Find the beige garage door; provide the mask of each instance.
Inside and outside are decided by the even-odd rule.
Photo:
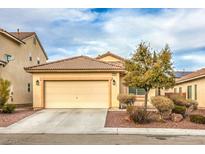
[[[108,87],[108,81],[46,81],[45,84],[45,107],[48,108],[108,108],[109,106],[109,97],[108,92],[109,94]]]

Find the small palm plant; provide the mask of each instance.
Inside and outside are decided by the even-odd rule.
[[[8,80],[5,80],[0,78],[0,108],[1,108],[5,105],[9,98],[10,94],[10,89],[9,88],[11,84]]]

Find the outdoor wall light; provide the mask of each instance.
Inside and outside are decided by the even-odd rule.
[[[116,81],[114,79],[113,81],[113,85],[116,85]]]
[[[40,84],[39,80],[36,80],[36,85],[39,86]]]

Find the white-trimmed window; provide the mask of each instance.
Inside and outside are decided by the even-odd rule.
[[[37,64],[40,64],[40,59],[41,58],[37,57]]]
[[[188,99],[192,99],[192,86],[187,86],[187,97]]]
[[[8,62],[12,60],[13,59],[12,55],[6,54],[4,54],[4,60]]]
[[[33,54],[29,53],[29,61],[32,61],[32,55]]]
[[[196,101],[197,99],[197,85],[194,85],[195,93],[195,97],[194,95]]]
[[[145,95],[145,90],[143,88],[133,87],[129,87],[129,94],[140,95]]]

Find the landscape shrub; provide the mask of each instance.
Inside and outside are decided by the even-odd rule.
[[[136,109],[137,108],[133,105],[128,105],[126,108],[126,110],[129,115],[132,115]]]
[[[121,104],[131,105],[134,104],[134,103],[136,99],[135,95],[131,94],[119,94],[117,98]]]
[[[10,91],[9,86],[10,88],[10,82],[8,80],[4,80],[0,78],[0,107],[1,109],[8,100],[10,95]]]
[[[172,100],[164,96],[156,96],[151,98],[151,103],[158,111],[160,113],[161,119],[164,119],[164,116],[169,116],[171,114],[173,107],[174,109],[174,104]]]
[[[174,108],[172,109],[172,113],[181,114],[184,118],[185,116],[186,110],[187,110],[185,106],[174,105]]]
[[[143,124],[151,122],[150,121],[150,113],[146,111],[142,108],[138,108],[138,110],[137,108],[131,116],[132,120],[136,123]]]
[[[191,107],[193,104],[193,109],[196,110],[198,109],[198,102],[195,100],[189,99],[187,100]]]
[[[190,105],[190,103],[186,100],[187,99],[182,96],[178,94],[172,94],[174,95],[170,95],[170,98],[174,103],[176,105],[189,107]]]
[[[2,108],[2,112],[5,113],[13,113],[14,112],[16,107],[15,104],[4,104],[4,106]]]
[[[194,123],[203,124],[205,124],[205,117],[202,115],[197,114],[193,115],[188,116],[190,117],[190,121]]]

